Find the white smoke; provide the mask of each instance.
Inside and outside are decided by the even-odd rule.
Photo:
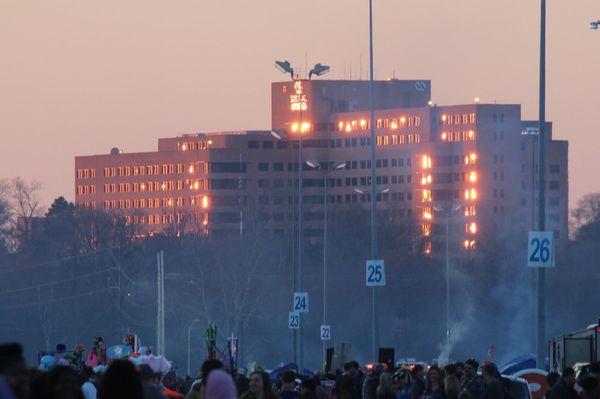
[[[455,346],[464,339],[466,334],[470,331],[473,325],[475,318],[474,314],[475,308],[471,298],[466,297],[461,300],[461,305],[453,307],[451,311],[450,333],[449,340],[448,340],[445,334],[443,340],[438,346],[440,352],[437,358],[437,363],[442,365],[450,362],[452,353]]]

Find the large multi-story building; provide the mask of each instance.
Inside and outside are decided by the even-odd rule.
[[[370,166],[369,85],[364,81],[297,80],[272,84],[272,125],[270,130],[254,131],[199,133],[159,139],[157,152],[126,153],[114,148],[110,154],[75,157],[76,204],[101,210],[119,212],[146,233],[166,231],[209,233],[241,231],[250,223],[260,223],[278,232],[294,226],[298,179],[299,136],[302,135],[302,159],[317,161],[303,164],[304,236],[318,236],[322,227],[325,187],[328,209],[333,213],[346,212],[353,206],[364,206],[369,202]],[[526,232],[533,224],[537,133],[535,122],[522,122],[520,105],[478,104],[439,106],[431,103],[431,84],[425,80],[390,80],[375,82],[374,98],[377,157],[377,183],[382,190],[377,199],[383,212],[394,212],[418,220],[423,238],[423,250],[428,254],[444,236],[446,223],[453,242],[467,250],[476,249],[479,237],[514,237],[516,232]],[[548,125],[547,220],[559,240],[567,239],[568,190],[567,166],[567,142],[554,140]]]

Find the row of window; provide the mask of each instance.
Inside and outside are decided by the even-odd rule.
[[[189,141],[179,142],[177,143],[177,147],[179,151],[200,150],[207,149],[209,145],[213,144],[212,143],[212,140],[202,140],[198,141]]]
[[[447,125],[468,124],[475,124],[475,113],[471,113],[469,114],[442,114],[440,120],[442,125]]]
[[[378,118],[376,121],[376,128],[381,129],[383,128],[393,130],[400,128],[417,126],[421,126],[421,118],[418,116],[402,116],[394,118]],[[364,118],[358,120],[338,121],[337,130],[340,132],[350,133],[359,130],[370,130],[370,121]]]
[[[421,139],[421,135],[417,133],[410,134],[403,134],[393,135],[377,136],[377,141],[376,145],[378,146],[399,145],[407,143],[409,144],[420,143]]]
[[[95,178],[96,176],[96,171],[97,170],[93,169],[83,168],[85,169],[77,169],[76,172],[76,178],[79,179],[86,179]]]
[[[475,141],[475,133],[472,129],[468,131],[464,131],[448,132],[445,131],[441,133],[440,138],[443,142],[452,142],[471,141]]]
[[[94,195],[96,192],[96,186],[94,185],[77,185],[76,188],[76,195]]]

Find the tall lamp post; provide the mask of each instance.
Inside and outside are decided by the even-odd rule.
[[[445,268],[446,302],[446,340],[447,348],[450,348],[451,329],[450,326],[450,278],[449,233],[449,228],[450,220],[456,213],[460,211],[462,207],[459,205],[445,207],[439,206],[432,207],[434,211],[444,216],[446,220],[445,227]]]
[[[303,255],[303,179],[302,175],[303,169],[303,136],[310,128],[310,123],[304,123],[302,112],[308,108],[307,97],[303,94],[302,81],[295,72],[288,60],[284,61],[275,61],[275,67],[284,73],[289,73],[293,81],[295,82],[294,87],[296,91],[295,98],[290,98],[291,108],[291,112],[299,112],[299,122],[292,123],[292,133],[298,133],[299,150],[298,155],[298,258],[298,265],[296,272],[295,291],[300,292],[302,289],[301,279],[302,275]],[[298,366],[301,372],[303,372],[303,353],[302,330],[302,325],[299,321],[299,329],[294,331],[297,336],[298,352],[294,351],[294,361]],[[317,63],[309,73],[309,80],[313,75],[320,76],[325,74],[330,71],[330,67]]]
[[[323,306],[322,325],[326,325],[327,321],[327,299],[326,290],[327,286],[326,282],[327,272],[327,208],[328,198],[329,170],[334,171],[340,170],[346,167],[346,162],[321,163],[320,161],[308,160],[306,162],[308,166],[316,170],[321,170],[323,173],[324,192],[323,207]],[[324,340],[322,342],[322,349],[323,365],[326,361],[326,344]],[[323,167],[324,164],[329,166]]]
[[[377,200],[376,175],[376,145],[375,128],[374,105],[374,84],[373,39],[373,11],[372,4],[373,0],[369,0],[369,64],[370,68],[369,79],[369,98],[370,120],[371,159],[371,259],[375,261],[378,257],[377,226],[376,212]],[[372,323],[372,355],[373,361],[377,361],[377,349],[379,345],[378,317],[377,310],[377,304],[376,287],[371,287]]]
[[[545,124],[545,105],[546,73],[545,69],[546,53],[546,0],[541,0],[540,25],[540,51],[539,74],[539,126],[538,147],[539,151],[538,156],[538,227],[539,231],[545,231],[545,149],[546,145]],[[537,297],[536,310],[537,319],[536,334],[536,367],[540,369],[545,369],[546,345],[545,336],[546,338],[545,271],[541,266],[537,271]]]
[[[191,321],[188,327],[187,342],[187,375],[191,377],[191,331],[195,323],[200,322],[200,319],[193,319],[195,320]]]

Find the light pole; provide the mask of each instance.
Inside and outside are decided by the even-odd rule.
[[[445,230],[445,274],[446,296],[446,343],[449,352],[450,346],[451,329],[450,326],[450,273],[449,250],[449,225],[451,217],[455,215],[462,208],[459,204],[452,207],[445,207],[435,206],[433,207],[434,211],[444,215],[446,219]],[[448,357],[451,355],[448,351]]]
[[[546,145],[545,124],[545,95],[546,75],[545,70],[546,48],[546,0],[541,0],[540,25],[540,52],[539,75],[539,126],[538,147],[539,151],[538,156],[538,227],[539,231],[545,231],[545,149]],[[536,364],[537,368],[541,369],[545,368],[546,346],[545,338],[546,334],[545,293],[545,268],[539,267],[537,274],[537,304],[536,348]]]
[[[376,208],[377,203],[376,174],[376,144],[375,129],[374,106],[374,84],[373,41],[373,19],[372,0],[369,0],[369,53],[370,57],[369,92],[370,126],[371,154],[371,259],[375,261],[378,257],[377,229]],[[372,315],[372,353],[373,361],[377,361],[377,350],[379,343],[377,304],[376,288],[374,285],[371,289]]]
[[[345,168],[346,164],[345,162],[334,162],[330,164],[331,168],[323,168],[323,162],[308,160],[306,162],[311,168],[323,171],[324,189],[323,212],[323,306],[322,325],[326,325],[327,315],[326,311],[327,309],[326,283],[327,271],[327,211],[329,175],[328,170],[335,171]],[[326,362],[326,345],[325,340],[322,340],[322,348],[323,366]]]
[[[200,319],[194,319],[190,324],[188,327],[187,344],[187,376],[191,376],[191,330],[195,323],[200,322]]]
[[[302,112],[308,108],[308,103],[306,97],[303,93],[302,80],[294,75],[294,70],[289,62],[287,61],[276,61],[275,66],[284,73],[289,73],[295,83],[294,87],[296,94],[290,98],[291,107],[291,111],[299,112],[299,123],[295,122],[292,125],[292,131],[296,130],[299,134],[298,135],[299,150],[298,155],[298,265],[296,273],[297,274],[295,291],[300,292],[302,288],[301,280],[302,276],[303,254],[303,173],[303,135],[310,129],[310,124],[304,124]],[[303,373],[303,356],[302,325],[299,321],[299,326],[297,332],[298,340],[298,359],[293,359]],[[320,76],[329,72],[330,68],[319,63],[309,72],[309,79],[313,75]]]

